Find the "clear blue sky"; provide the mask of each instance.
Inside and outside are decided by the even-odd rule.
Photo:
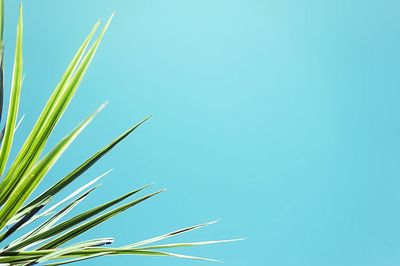
[[[25,75],[21,112],[28,115],[18,134],[19,141],[28,133],[41,108],[79,45],[98,18],[105,20],[115,10],[116,16],[86,78],[50,142],[48,148],[104,101],[109,99],[110,105],[83,134],[52,171],[42,187],[52,183],[122,131],[146,115],[154,117],[82,178],[81,183],[111,168],[116,170],[104,180],[103,185],[81,210],[150,182],[156,182],[154,189],[168,187],[167,192],[87,233],[85,238],[116,236],[116,243],[121,245],[192,224],[223,218],[219,224],[178,240],[204,240],[247,236],[249,240],[239,243],[183,250],[189,254],[206,256],[223,260],[226,266],[392,266],[400,264],[400,181],[399,177],[400,143],[400,1],[324,0],[211,0],[192,1],[184,0],[68,0],[24,0],[25,22]],[[213,264],[164,258],[120,257],[100,259],[79,265],[142,265],[185,266]],[[10,78],[18,1],[9,0],[6,7],[6,72]]]

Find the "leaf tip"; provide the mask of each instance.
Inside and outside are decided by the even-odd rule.
[[[110,102],[106,101],[100,105],[96,111],[96,113],[98,113],[104,109],[108,104]]]
[[[208,223],[208,225],[212,225],[218,223],[223,219],[221,218],[214,220]]]

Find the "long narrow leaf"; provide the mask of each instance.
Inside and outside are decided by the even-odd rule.
[[[86,119],[73,131],[66,137],[56,145],[56,147],[45,156],[30,172],[17,186],[14,190],[14,192],[4,205],[0,211],[0,228],[3,228],[12,217],[18,210],[33,191],[38,185],[45,175],[69,146],[90,122],[92,121],[96,114],[104,108],[103,104],[96,112],[91,115]]]
[[[47,264],[47,266],[57,266],[64,265],[72,263],[75,263],[81,261],[87,260],[104,256],[110,254],[109,252],[99,252],[99,253],[91,255],[86,255],[76,258],[77,259],[72,259],[59,262]]]
[[[22,123],[24,119],[25,115],[25,113],[19,120],[16,126],[15,127],[13,134],[14,132],[14,136],[15,134]],[[3,140],[3,139],[5,132],[6,126],[4,126],[0,133],[0,144]]]
[[[11,148],[14,136],[14,131],[18,114],[20,96],[22,84],[22,78],[23,74],[22,69],[23,65],[22,52],[23,26],[22,3],[20,7],[19,19],[17,29],[17,33],[15,53],[13,75],[11,89],[9,109],[8,109],[6,126],[5,128],[5,132],[0,151],[0,175],[2,175],[5,167],[7,163]]]
[[[33,200],[23,208],[27,208],[36,204],[41,201],[45,198],[55,195],[81,175],[85,172],[91,167],[106,154],[136,129],[151,117],[150,116],[145,118],[141,121],[130,128],[125,132],[112,141],[111,143],[105,146],[89,158],[83,163],[66,176],[59,181],[47,190]]]
[[[47,255],[40,258],[36,261],[36,263],[40,263],[51,260],[56,259],[57,259],[63,255],[68,253],[75,252],[79,252],[79,251],[89,247],[94,247],[102,245],[110,244],[115,240],[112,238],[102,238],[100,239],[90,240],[64,248],[54,251]]]
[[[47,230],[48,230],[63,217],[67,214],[81,202],[92,192],[93,192],[96,187],[94,187],[84,193],[72,202],[63,208],[59,211],[53,216],[33,230],[29,232],[20,238],[15,241],[11,243],[11,245],[15,245],[24,240]]]
[[[97,28],[97,24],[83,44],[67,69],[62,79],[47,103],[32,131],[25,142],[5,177],[3,184],[0,188],[0,204],[3,204],[10,194],[14,193],[14,187],[19,183],[21,179],[30,169],[39,157],[49,136],[72,98],[90,63],[110,22],[109,21],[96,41],[89,50],[87,54],[82,58],[83,54],[89,43],[94,33]]]
[[[5,232],[0,236],[0,242],[6,239],[7,238],[24,225],[37,213],[49,202],[47,201],[45,201],[33,209],[28,213],[21,219]]]
[[[63,254],[57,259],[68,258],[81,258],[86,256],[117,255],[126,255],[149,256],[156,256],[171,257],[194,260],[198,260],[216,262],[221,262],[216,260],[206,258],[191,256],[165,252],[149,250],[134,249],[112,248],[88,248],[81,250],[75,251],[71,251],[68,253]],[[39,258],[57,251],[53,249],[51,250],[34,251],[22,252],[5,252],[3,257],[0,258],[0,263],[6,263],[25,262],[39,259]],[[50,265],[63,265],[61,264],[55,263],[53,264],[47,264]]]
[[[4,23],[4,0],[0,0],[0,123],[2,119],[3,102],[4,94],[4,43],[3,39]]]
[[[104,177],[112,171],[112,169],[108,171],[95,178],[89,182],[84,185],[80,187],[69,195],[60,201],[53,205],[48,209],[41,213],[42,216],[45,216],[50,213],[55,209],[61,205],[77,195],[87,188],[91,186],[97,182],[102,178]]]
[[[108,171],[95,178],[89,182],[75,190],[69,195],[63,199],[53,205],[44,211],[39,214],[35,216],[31,219],[31,222],[43,217],[47,216],[53,213],[54,210],[83,191],[111,172],[113,170],[112,169]],[[12,223],[13,222],[14,222],[24,215],[37,205],[37,203],[33,204],[28,207],[21,210],[15,215],[13,217],[9,222],[7,225]],[[48,196],[46,199],[53,196]],[[14,221],[12,220],[15,219]]]
[[[72,252],[68,254],[65,254],[65,257],[76,256],[81,256],[85,254],[97,254],[107,252],[109,253],[106,255],[126,255],[149,256],[153,256],[172,257],[184,259],[196,260],[214,262],[221,262],[217,260],[200,257],[191,256],[179,254],[163,252],[159,251],[141,250],[139,249],[124,249],[120,248],[115,249],[111,248],[95,248],[91,249],[88,249],[75,252]]]
[[[142,247],[142,249],[149,250],[168,249],[176,248],[189,247],[198,246],[211,245],[215,244],[228,243],[240,241],[244,240],[246,238],[242,238],[238,239],[221,240],[207,241],[196,242],[180,243],[173,243],[161,245],[157,245],[151,246]]]
[[[5,250],[17,250],[28,245],[36,242],[43,239],[47,239],[69,229],[74,226],[96,215],[118,203],[135,194],[148,187],[149,185],[140,188],[126,194],[116,199],[94,208],[81,214],[77,215],[66,221],[46,231],[39,234],[26,239],[23,241],[15,245],[12,245]],[[2,252],[0,252],[1,257]]]
[[[216,223],[220,221],[219,220],[215,220],[210,222],[192,226],[177,230],[174,231],[160,236],[155,237],[125,246],[124,248],[135,248],[142,247],[142,246],[157,242],[176,236],[185,233],[202,228]]]
[[[133,201],[121,206],[116,208],[85,223],[58,237],[44,245],[38,249],[48,249],[57,247],[83,233],[97,225],[124,211],[150,198],[164,191],[165,190],[163,190],[156,192],[143,197],[137,200]]]

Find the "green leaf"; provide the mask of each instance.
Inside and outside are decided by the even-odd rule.
[[[6,239],[7,238],[19,229],[21,228],[37,213],[47,204],[49,200],[43,202],[34,208],[29,212],[21,219],[17,222],[10,228],[0,236],[0,242]]]
[[[23,29],[23,24],[22,5],[21,3],[17,29],[17,33],[16,42],[14,63],[12,83],[11,85],[10,102],[8,111],[4,137],[1,147],[0,152],[0,175],[2,175],[7,163],[13,141],[14,135],[14,131],[18,114],[19,102],[22,85],[22,78],[23,74],[22,70],[23,66],[22,51]]]
[[[112,238],[103,238],[99,239],[91,240],[76,244],[65,248],[59,249],[44,256],[40,258],[35,262],[40,263],[47,261],[55,259],[57,259],[63,255],[68,253],[75,252],[79,252],[79,251],[89,247],[94,247],[109,244],[110,244],[115,240]]]
[[[36,242],[43,239],[47,239],[60,233],[96,215],[131,196],[148,187],[149,185],[140,188],[126,194],[116,199],[91,209],[68,220],[46,231],[39,234],[26,239],[15,245],[11,245],[5,250],[17,250],[28,245]],[[0,252],[1,257],[2,252]]]
[[[119,247],[121,248],[95,247],[97,245],[109,244],[107,242],[112,240],[105,238],[78,243],[65,248],[55,249],[49,249],[30,251],[22,251],[18,252],[12,251],[5,251],[1,254],[0,263],[8,262],[15,262],[30,261],[43,262],[56,259],[71,259],[69,260],[53,263],[47,265],[61,265],[96,257],[114,255],[129,255],[152,256],[165,256],[188,259],[219,262],[211,259],[184,255],[164,252],[156,249],[176,248],[198,246],[232,242],[243,240],[243,239],[222,240],[216,241],[209,241],[185,243],[175,243],[149,247],[133,248]]]
[[[38,249],[46,249],[53,248],[57,247],[81,234],[103,222],[120,213],[146,200],[164,191],[165,190],[161,190],[154,193],[145,196],[137,200],[135,200],[126,204],[116,208],[85,223],[58,237],[44,245]]]
[[[27,202],[47,174],[75,139],[90,122],[95,114],[91,115],[44,156],[43,152],[54,129],[69,105],[89,67],[112,18],[110,18],[99,35],[95,38],[99,22],[93,28],[76,53],[47,102],[29,134],[13,161],[9,161],[15,133],[22,119],[17,123],[20,96],[23,80],[23,64],[22,51],[23,25],[22,6],[21,4],[18,23],[14,63],[7,117],[4,128],[0,133],[0,175],[2,179],[0,183],[0,242],[29,225],[39,219],[43,219],[39,225],[35,225],[29,232],[14,240],[8,246],[0,248],[0,265],[25,266],[49,262],[54,266],[61,265],[102,256],[125,255],[156,256],[164,256],[200,260],[215,261],[209,259],[165,252],[162,250],[230,242],[240,239],[180,243],[152,244],[160,241],[213,224],[214,222],[192,226],[118,248],[102,247],[114,241],[110,238],[102,238],[77,243],[64,247],[59,247],[87,231],[138,204],[162,192],[163,190],[152,193],[118,206],[123,201],[149,186],[140,188],[67,219],[61,220],[97,188],[92,186],[103,176],[100,176],[80,187],[45,210],[41,211],[44,206],[49,206],[52,198],[88,170],[100,159],[149,118],[148,117],[132,127],[98,151],[75,169],[31,201]],[[3,35],[4,13],[4,0],[0,0],[0,121],[2,115],[4,82],[3,77],[4,70]]]
[[[18,210],[33,191],[38,185],[45,175],[70,145],[83,130],[93,119],[97,113],[101,111],[105,107],[102,105],[96,112],[91,115],[86,119],[73,131],[61,141],[57,144],[55,148],[52,150],[38,163],[32,169],[21,181],[15,188],[13,191],[13,193],[4,205],[0,211],[0,228],[3,228],[12,217],[16,214]]]
[[[182,243],[173,243],[161,245],[157,245],[151,246],[142,247],[142,249],[150,250],[159,249],[166,249],[177,248],[188,247],[199,246],[216,244],[227,243],[235,242],[245,240],[245,238],[242,238],[238,239],[221,240],[207,241],[196,242]]]
[[[10,195],[14,193],[14,187],[18,185],[24,175],[26,175],[39,157],[47,141],[50,134],[68,105],[76,91],[87,70],[111,20],[110,18],[100,35],[87,53],[83,56],[84,52],[97,28],[97,23],[93,30],[78,51],[70,65],[67,69],[59,84],[48,101],[33,129],[29,135],[17,156],[6,175],[0,187],[0,205],[4,203]]]
[[[15,127],[13,134],[14,132],[14,136],[15,134],[22,122],[25,116],[25,113],[20,119]],[[0,143],[2,142],[5,132],[6,126],[4,126],[0,133]]]
[[[47,264],[47,266],[56,266],[68,264],[91,259],[103,256],[110,254],[109,252],[99,252],[99,253],[91,255],[86,255],[79,257],[78,258],[64,261],[55,263]]]
[[[0,123],[2,119],[3,102],[4,94],[4,43],[3,39],[4,23],[4,0],[0,0]],[[2,138],[1,136],[0,141]]]
[[[91,186],[107,175],[112,171],[112,169],[108,171],[95,178],[89,182],[75,190],[69,195],[60,201],[53,205],[48,209],[41,214],[42,216],[46,216],[47,214],[52,212],[55,209],[61,205],[77,195],[83,191],[87,188]]]
[[[215,220],[210,222],[192,226],[177,230],[174,231],[166,234],[155,237],[128,245],[123,248],[136,248],[156,242],[157,242],[185,233],[202,228],[216,223],[220,221],[219,220]]]
[[[153,256],[172,257],[184,259],[196,260],[214,262],[219,262],[221,261],[206,258],[191,256],[179,254],[156,251],[145,250],[135,249],[110,248],[109,248],[92,248],[84,250],[78,251],[65,254],[65,257],[74,257],[79,256],[77,257],[83,256],[89,254],[99,254],[107,252],[107,255],[127,255],[148,256]],[[53,265],[58,265],[56,264],[50,264]]]
[[[55,195],[71,183],[85,172],[112,149],[136,129],[151,117],[150,116],[145,118],[141,121],[130,128],[118,137],[112,141],[112,142],[101,149],[76,168],[70,173],[55,184],[47,190],[33,200],[24,207],[24,209],[34,205],[46,198],[50,196],[54,196]]]
[[[95,187],[84,193],[72,202],[63,208],[59,211],[53,216],[33,230],[29,232],[20,238],[15,241],[11,243],[11,245],[15,245],[19,243],[28,238],[48,230],[63,217],[67,214],[81,202],[92,192],[97,188]]]
[[[58,207],[74,197],[79,194],[87,188],[89,187],[108,174],[112,171],[112,169],[108,171],[95,178],[89,182],[75,190],[69,195],[63,199],[53,205],[47,209],[43,212],[37,215],[33,218],[30,220],[33,221],[39,219],[39,218],[47,216],[53,212]],[[27,212],[33,207],[37,205],[37,203],[34,204],[26,208],[24,208],[15,215],[13,217],[11,221],[13,221],[13,219],[17,220]],[[10,222],[7,224],[11,224]],[[47,197],[48,198],[43,198],[45,199],[49,198]],[[48,196],[51,197],[53,196]]]
[[[64,253],[57,257],[52,258],[54,259],[73,258],[78,258],[80,259],[89,256],[119,255],[126,255],[149,256],[155,256],[172,257],[186,259],[206,261],[215,262],[221,262],[216,260],[205,258],[185,255],[158,251],[152,250],[132,249],[116,248],[86,248],[88,249],[75,250],[69,250],[68,253]],[[23,262],[27,262],[39,259],[39,258],[55,252],[60,249],[52,249],[50,250],[34,251],[12,252],[5,252],[0,259],[0,263],[8,263]],[[68,263],[66,262],[59,262],[61,263],[46,264],[49,265],[60,265]]]

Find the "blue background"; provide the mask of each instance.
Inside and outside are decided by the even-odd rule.
[[[132,124],[151,113],[154,117],[77,182],[70,191],[111,167],[116,170],[104,179],[102,187],[78,209],[83,210],[149,182],[156,182],[152,190],[167,187],[168,191],[87,233],[84,238],[116,236],[118,246],[193,224],[224,218],[219,224],[183,237],[178,241],[249,237],[245,242],[181,250],[186,253],[220,259],[230,266],[265,265],[288,266],[336,266],[400,265],[400,199],[399,195],[400,123],[400,36],[400,1],[379,1],[257,0],[147,1],[76,0],[64,1],[36,0],[24,2],[25,24],[25,75],[21,112],[27,115],[13,148],[20,146],[72,56],[97,19],[106,20],[114,9],[117,14],[80,89],[49,142],[48,149],[106,99],[111,103],[78,139],[50,173],[41,188],[48,186]],[[99,259],[79,265],[213,265],[207,263],[165,258],[126,257]],[[6,1],[6,71],[9,85],[18,6],[17,1]]]

